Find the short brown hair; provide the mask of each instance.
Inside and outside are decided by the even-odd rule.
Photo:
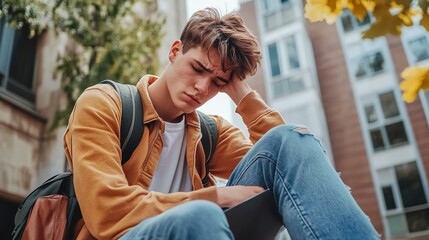
[[[191,48],[200,46],[202,50],[208,52],[209,49],[216,48],[219,52],[222,68],[225,72],[230,67],[233,73],[237,75],[240,79],[244,79],[247,75],[251,75],[255,74],[261,59],[261,53],[260,48],[255,36],[249,30],[245,25],[243,20],[239,13],[233,12],[225,15],[221,17],[217,9],[213,8],[205,8],[205,9],[195,12],[188,21],[181,35],[180,39],[183,45],[182,51],[185,53]]]

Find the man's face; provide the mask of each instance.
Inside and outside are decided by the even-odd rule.
[[[182,46],[180,41],[176,41],[173,45],[169,54],[170,64],[168,72],[167,85],[173,104],[180,112],[189,113],[193,111],[215,96],[221,89],[225,85],[230,81],[231,70],[223,71],[221,65],[220,57],[218,51],[215,49],[210,49],[208,54],[202,51],[200,47],[192,48],[188,50],[184,55],[182,51]]]

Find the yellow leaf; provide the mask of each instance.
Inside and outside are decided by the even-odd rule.
[[[402,99],[403,97],[403,100],[409,103],[414,101],[420,88],[418,79],[404,79],[400,84],[400,88],[403,92]]]
[[[404,6],[405,8],[409,8],[413,0],[395,0],[395,2],[397,2],[399,4]]]
[[[420,25],[422,26],[427,30],[425,31],[429,31],[429,17],[427,13],[425,11],[422,15],[422,20],[421,18]]]
[[[424,78],[421,86],[421,89],[425,90],[429,90],[429,73],[428,75],[427,73],[426,78]]]
[[[407,79],[416,78],[421,79],[425,77],[427,73],[428,69],[426,67],[418,66],[411,66],[406,68],[400,73],[401,78]]]
[[[412,26],[413,24],[411,17],[408,13],[408,10],[407,12],[398,14],[399,19],[400,19],[405,26]]]
[[[402,96],[403,100],[409,103],[414,101],[420,89],[429,89],[429,69],[425,67],[416,66],[418,67],[408,67],[402,71],[401,76],[404,80],[400,84],[400,89],[404,91]]]
[[[356,0],[351,0],[353,1],[349,1],[349,8],[356,17],[361,21],[365,18],[367,14],[367,10],[365,6],[360,2],[362,1]]]
[[[337,16],[331,15],[329,15],[325,17],[325,19],[326,23],[331,25],[332,24],[336,22]]]
[[[305,17],[311,21],[311,22],[322,21],[324,20],[329,11],[329,9],[326,5],[318,4],[312,4],[311,2],[307,2],[305,6]]]
[[[337,6],[337,0],[327,0],[327,5],[330,9],[332,13],[333,12],[336,10]]]
[[[364,7],[365,7],[367,11],[371,12],[375,10],[374,9],[376,5],[376,3],[374,1],[370,0],[362,0],[361,2]]]
[[[417,7],[413,7],[409,9],[408,12],[411,17],[420,16],[422,13],[422,9]]]
[[[325,1],[321,0],[317,1],[318,0],[310,0],[306,2],[305,9],[305,17],[310,20],[309,21],[313,22],[326,20],[325,21],[329,24],[331,24],[335,22],[336,18],[340,15],[342,11],[342,7],[337,6],[335,12],[331,11],[331,8],[326,5],[327,4],[326,0]],[[337,4],[342,4],[341,2],[337,2]]]
[[[362,33],[362,38],[367,38],[374,39],[374,38],[386,35],[388,33],[395,35],[401,35],[401,30],[402,22],[399,16],[397,15],[392,16],[388,9],[383,6],[377,6],[373,12],[376,19],[375,23],[372,24],[370,28]]]

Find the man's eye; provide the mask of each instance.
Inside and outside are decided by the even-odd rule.
[[[212,80],[212,83],[216,85],[215,86],[219,87],[219,88],[224,86],[227,84],[219,80]]]
[[[195,72],[200,73],[204,72],[203,71],[202,69],[199,69],[192,65],[192,69],[193,68]]]
[[[215,81],[212,81],[212,82],[216,87],[220,87],[222,86]]]

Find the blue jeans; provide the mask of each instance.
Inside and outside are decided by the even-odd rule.
[[[227,184],[228,186],[237,185],[253,185],[272,189],[276,201],[285,226],[293,240],[304,239],[379,239],[379,236],[371,224],[369,219],[357,205],[348,189],[343,183],[329,161],[320,143],[306,127],[295,125],[282,125],[271,130],[261,138],[247,154],[233,172]],[[210,202],[200,200],[190,202],[180,205],[152,218],[145,220],[124,235],[121,239],[233,239],[226,219],[221,208]]]

